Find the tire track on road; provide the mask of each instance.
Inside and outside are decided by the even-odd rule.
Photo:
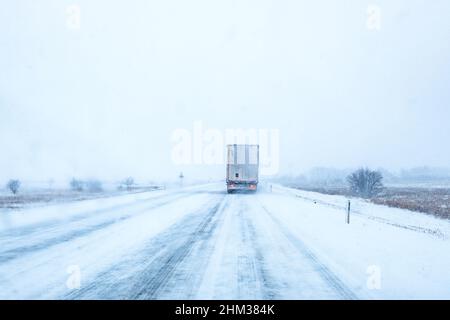
[[[214,207],[199,215],[200,220],[196,227],[187,234],[181,245],[177,244],[171,249],[167,250],[167,254],[160,257],[148,266],[146,271],[143,276],[143,283],[138,291],[132,297],[132,299],[157,299],[160,295],[169,293],[176,291],[187,298],[191,297],[195,293],[196,285],[200,284],[202,274],[200,272],[205,270],[209,255],[204,250],[209,244],[211,252],[213,248],[212,243],[208,243],[217,227],[220,216],[227,204],[228,197],[224,196]],[[178,281],[173,285],[178,285],[182,284],[182,287],[170,287],[169,283],[172,277],[176,277]],[[183,228],[186,225],[180,222],[179,227]],[[197,268],[199,263],[201,261],[202,269]],[[184,263],[186,268],[180,268]],[[172,237],[175,230],[172,230]],[[167,287],[169,289],[164,292]],[[173,298],[173,295],[169,295]]]
[[[280,220],[273,214],[258,200],[260,205],[264,211],[290,242],[296,247],[299,252],[308,258],[308,259],[314,266],[317,271],[326,283],[332,287],[337,294],[346,300],[357,300],[358,298],[351,289],[346,286],[330,269],[323,263],[318,258],[298,237],[294,236],[291,232],[286,226],[282,224]]]
[[[8,249],[0,252],[0,263],[7,262],[24,255],[36,252],[66,242],[85,236],[114,224],[148,212],[148,211],[156,209],[185,197],[193,196],[191,194],[183,194],[170,197],[167,196],[159,197],[155,200],[170,199],[155,203],[151,205],[141,209],[136,212],[123,215],[119,217],[111,218],[107,220],[99,221],[90,225],[86,225],[74,230],[68,225],[63,227],[69,231],[53,238],[47,238],[39,242],[27,245],[16,247],[12,249]],[[48,230],[44,230],[43,233],[52,232],[52,229]],[[133,208],[134,204],[128,204]],[[151,199],[147,199],[148,202]]]
[[[264,266],[265,264],[262,247],[258,243],[256,230],[249,217],[245,213],[248,209],[246,204],[244,202],[239,210],[238,216],[240,223],[240,233],[241,239],[247,254],[238,257],[238,294],[239,298],[249,299],[248,293],[256,294],[254,291],[259,291],[262,295],[261,299],[276,299],[276,294],[274,289],[275,283],[268,273]]]
[[[118,263],[99,274],[80,289],[67,294],[65,299],[150,299],[157,299],[168,291],[172,294],[177,294],[190,298],[201,279],[201,271],[204,270],[208,261],[207,257],[212,245],[208,241],[214,232],[221,212],[225,206],[224,193],[223,196],[216,196],[205,205],[203,209],[187,214],[180,220],[148,241]],[[203,259],[194,259],[199,256]]]
[[[140,205],[144,202],[163,199],[169,197],[174,196],[173,192],[161,195],[144,199],[139,199],[134,201],[110,206],[99,209],[89,210],[85,211],[63,220],[52,220],[33,224],[25,226],[13,228],[0,232],[0,238],[13,237],[20,237],[25,235],[28,236],[35,234],[39,234],[43,230],[50,229],[60,225],[65,225],[69,223],[75,222],[90,218],[94,215],[98,217],[98,216],[110,213],[113,210],[121,210],[119,209],[134,207]]]

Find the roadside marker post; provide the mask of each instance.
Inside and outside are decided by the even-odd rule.
[[[350,215],[351,203],[349,199],[348,201],[347,211],[346,222],[348,224],[350,224]]]
[[[184,176],[182,171],[179,176],[180,182],[180,187],[183,187],[183,180]]]

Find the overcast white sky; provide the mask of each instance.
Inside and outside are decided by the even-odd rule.
[[[174,178],[182,169],[186,176],[223,177],[224,166],[178,167],[171,162],[171,134],[178,128],[191,129],[197,119],[210,128],[271,128],[280,130],[280,173],[298,173],[315,166],[351,167],[363,165],[393,169],[423,165],[448,166],[450,162],[450,18],[450,0],[386,0],[370,1],[358,0],[282,1],[256,0],[163,0],[85,0],[73,1],[51,0],[2,1],[0,8],[0,151],[0,181],[14,176],[23,179],[65,179],[72,176],[110,178],[114,179],[129,175],[145,179]],[[381,30],[367,29],[368,7],[373,4],[381,8]],[[79,5],[81,12],[80,29],[67,27],[67,5]]]

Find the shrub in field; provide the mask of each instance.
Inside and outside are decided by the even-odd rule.
[[[359,196],[365,198],[371,198],[375,196],[380,193],[383,189],[382,176],[381,172],[369,170],[368,168],[361,168],[349,175],[347,179],[351,193],[354,195]]]
[[[128,177],[122,181],[122,185],[128,190],[130,190],[134,184],[134,179],[132,177]]]
[[[70,182],[70,186],[73,191],[83,191],[84,187],[84,185],[83,181],[73,178]]]
[[[86,186],[88,191],[91,192],[101,192],[103,189],[101,181],[97,180],[90,180],[86,182]]]
[[[10,179],[7,184],[7,188],[14,194],[16,194],[17,193],[19,189],[21,184],[19,180],[14,179]]]

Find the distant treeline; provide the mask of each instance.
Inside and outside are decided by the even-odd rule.
[[[329,187],[339,187],[346,186],[348,183],[347,177],[356,169],[341,169],[322,167],[316,167],[304,173],[296,175],[286,175],[280,176],[275,180],[285,183],[308,186]],[[397,172],[390,171],[383,168],[377,168],[376,170],[382,174],[384,183],[422,183],[433,182],[437,183],[444,182],[450,183],[450,168],[443,168],[425,167],[419,167],[401,170]]]

